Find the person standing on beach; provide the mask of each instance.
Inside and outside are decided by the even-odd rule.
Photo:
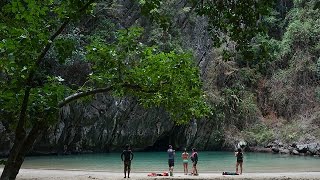
[[[189,153],[188,155],[187,151],[185,147],[183,154],[182,152],[182,156],[181,156],[183,161],[184,173],[186,176],[188,173],[188,163]]]
[[[198,154],[195,148],[192,149],[192,153],[191,158],[190,156],[193,166],[192,171],[192,175],[197,176],[198,176],[197,166],[198,158]]]
[[[169,170],[170,176],[174,176],[173,175],[174,162],[175,150],[173,150],[172,145],[169,145],[169,149],[167,150],[168,156],[168,160]]]
[[[125,151],[124,149],[121,155],[121,159],[124,163],[124,178],[126,178],[126,172],[128,172],[128,178],[130,178],[131,162],[133,160],[133,156],[134,156],[131,150],[129,145],[127,143],[126,147]]]
[[[240,174],[242,174],[243,157],[242,149],[240,148],[239,147],[236,153],[235,151],[235,155],[237,159],[236,164],[236,173],[239,174],[238,167],[240,164]]]

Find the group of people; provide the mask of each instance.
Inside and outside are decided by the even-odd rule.
[[[174,162],[175,150],[173,150],[172,145],[169,145],[169,149],[167,150],[168,156],[168,161],[170,176],[174,176],[173,175]],[[192,148],[192,153],[190,157],[190,158],[192,162],[192,171],[191,175],[193,175],[197,176],[198,174],[197,166],[198,158],[198,154],[195,148]],[[187,175],[188,173],[188,167],[189,155],[185,147],[184,151],[181,156],[183,162],[184,174]]]
[[[192,153],[190,157],[185,147],[184,151],[181,156],[183,164],[184,172],[185,175],[189,174],[188,173],[188,166],[189,158],[191,159],[192,165],[192,170],[191,175],[197,176],[198,174],[197,166],[198,158],[198,154],[195,148],[192,148]],[[129,145],[126,145],[126,149],[121,153],[121,158],[124,163],[124,178],[128,177],[129,178],[130,178],[131,160],[132,162],[134,156],[131,150]],[[170,176],[173,176],[173,172],[175,159],[175,151],[172,146],[173,145],[169,145],[169,147],[167,151],[168,155],[168,159],[169,171]],[[236,174],[240,174],[242,174],[243,154],[241,148],[239,148],[235,153],[236,159],[237,157],[236,166]],[[238,168],[240,165],[240,173],[239,173]]]

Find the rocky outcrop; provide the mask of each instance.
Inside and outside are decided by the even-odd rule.
[[[122,149],[125,144],[130,144],[135,151],[158,150],[163,150],[167,148],[168,144],[172,144],[177,149],[181,149],[185,147],[190,148],[194,146],[200,149],[219,149],[221,143],[216,141],[214,131],[211,130],[214,125],[212,121],[204,120],[200,121],[193,120],[190,124],[179,126],[174,124],[164,110],[158,108],[147,110],[142,107],[133,99],[114,99],[107,95],[98,94],[93,102],[86,104],[81,104],[77,103],[63,108],[60,113],[61,120],[56,126],[51,128],[37,140],[32,153],[37,154],[75,153],[118,151]]]
[[[159,109],[154,109],[147,111],[137,104],[138,103],[131,99],[113,99],[106,95],[100,94],[96,96],[94,101],[88,104],[74,104],[62,108],[60,113],[61,121],[54,127],[50,128],[50,130],[39,139],[34,149],[35,152],[46,152],[49,150],[54,152],[52,153],[67,152],[101,152],[118,150],[122,149],[125,144],[131,144],[136,150],[142,150],[149,146],[153,146],[154,142],[169,133],[173,127],[173,123],[169,121],[168,116]]]
[[[298,145],[296,144],[288,145],[277,142],[274,142],[269,144],[264,148],[262,149],[270,149],[271,152],[276,153],[284,154],[301,155],[306,155],[319,156],[320,154],[320,143],[299,144]],[[253,151],[257,151],[255,150],[260,148],[251,148]],[[261,152],[263,151],[258,151],[256,152]],[[267,152],[266,150],[265,152]]]
[[[60,120],[56,125],[49,128],[36,142],[33,149],[30,153],[35,155],[44,154],[53,154],[103,152],[119,151],[123,149],[126,144],[130,144],[135,151],[146,151],[150,150],[154,151],[167,149],[168,145],[171,144],[178,150],[195,147],[201,150],[220,150],[223,142],[223,138],[221,134],[217,134],[215,121],[207,120],[192,120],[189,124],[183,125],[175,125],[169,118],[168,114],[160,108],[155,108],[147,110],[142,107],[135,99],[130,98],[116,99],[104,94],[99,94],[89,103],[74,103],[61,109],[60,114]],[[2,124],[0,124],[1,144],[1,156],[7,155],[13,139],[12,133],[4,132]]]

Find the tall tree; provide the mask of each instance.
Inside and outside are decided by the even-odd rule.
[[[110,42],[98,36],[94,37],[91,44],[87,46],[87,62],[91,67],[91,72],[85,84],[76,90],[69,87],[60,76],[51,74],[47,69],[45,62],[54,46],[60,57],[56,61],[60,63],[71,54],[72,45],[69,41],[59,37],[73,21],[78,20],[82,15],[90,11],[94,5],[94,0],[71,0],[63,1],[43,0],[39,1],[29,0],[13,0],[5,3],[0,13],[0,84],[1,120],[9,121],[15,127],[15,139],[1,176],[1,180],[15,179],[27,153],[32,147],[37,137],[51,125],[56,122],[59,108],[74,100],[97,93],[110,92],[118,96],[136,96],[145,107],[158,106],[165,107],[177,123],[183,123],[194,117],[199,118],[208,113],[209,109],[204,101],[198,69],[194,66],[192,54],[174,51],[163,53],[155,47],[149,47],[140,42],[140,37],[143,29],[135,27],[118,31]]]

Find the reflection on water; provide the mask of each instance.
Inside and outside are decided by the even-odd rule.
[[[103,171],[122,172],[123,170],[122,163],[120,157],[120,153],[108,153],[104,154],[93,154],[71,155],[46,156],[30,157],[26,158],[22,168],[60,169],[76,169],[98,171]],[[320,171],[320,158],[312,157],[296,156],[262,153],[245,153],[244,158],[244,172],[303,172]],[[204,172],[211,172],[234,171],[236,159],[233,152],[200,151],[199,154],[198,170]],[[167,158],[166,152],[134,152],[134,159],[132,163],[132,172],[157,172],[168,171]],[[182,152],[176,152],[175,169],[176,172],[182,172],[183,170],[181,155]],[[189,167],[191,170],[191,163],[189,163]]]

